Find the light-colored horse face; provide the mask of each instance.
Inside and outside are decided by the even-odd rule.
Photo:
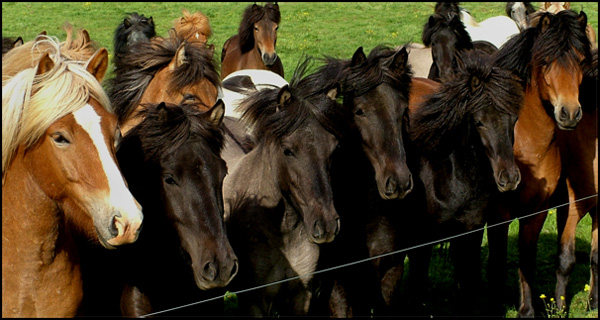
[[[522,2],[514,2],[511,8],[510,9],[510,16],[517,24],[520,30],[522,31],[529,27],[529,22],[527,14],[527,9],[524,3]]]
[[[276,47],[278,24],[270,20],[265,14],[265,17],[256,23],[254,25],[254,33],[255,45],[263,61],[266,66],[270,66],[274,64],[277,59]]]
[[[105,110],[94,100],[90,100],[88,104],[75,112],[60,119],[49,127],[41,141],[28,151],[29,167],[38,184],[50,198],[56,201],[67,217],[89,234],[95,230],[101,244],[108,248],[133,242],[137,239],[143,219],[141,207],[131,194],[116,163],[115,146],[119,138],[116,117]]]

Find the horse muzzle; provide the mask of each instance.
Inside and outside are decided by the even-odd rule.
[[[261,57],[263,61],[263,62],[266,66],[270,66],[274,64],[276,61],[278,57],[276,52],[274,52],[270,54],[265,52],[266,53],[263,53]]]
[[[564,106],[555,107],[555,119],[559,129],[564,130],[574,130],[579,122],[583,116],[581,106],[577,106],[574,108],[568,108]]]
[[[497,187],[500,192],[504,192],[514,190],[517,188],[521,180],[520,170],[515,165],[515,170],[501,170],[495,179]]]
[[[309,240],[316,244],[328,243],[334,240],[339,232],[340,228],[340,218],[334,210],[335,215],[331,218],[325,218],[313,220],[312,226],[310,223],[305,223],[305,226]]]

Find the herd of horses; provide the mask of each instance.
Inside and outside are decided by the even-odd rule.
[[[508,222],[519,218],[519,316],[538,316],[543,308],[534,301],[537,243],[550,206],[569,203],[557,208],[558,244],[556,299],[559,309],[566,309],[566,287],[575,263],[575,226],[589,212],[592,219],[589,308],[597,309],[597,49],[584,12],[576,13],[562,3],[561,8],[532,11],[527,3],[507,3],[507,15],[494,20],[513,23],[506,34],[487,39],[477,36],[486,23],[477,24],[458,3],[438,3],[423,28],[423,48],[409,44],[396,48],[379,45],[366,54],[361,46],[348,58],[301,58],[288,83],[275,47],[281,15],[278,4],[250,5],[244,11],[238,34],[226,40],[218,62],[207,16],[185,10],[166,37],[157,37],[153,18],[131,12],[115,30],[113,78],[105,79],[109,55],[81,29],[74,38],[72,27],[66,24],[67,38],[63,43],[43,32],[27,43],[20,38],[3,41],[2,144],[2,317],[126,316],[224,314],[223,294],[253,289],[251,294],[241,294],[233,315],[325,315],[335,317],[416,314],[427,315],[427,288],[433,243],[449,238],[461,314],[502,315],[506,292]],[[489,248],[487,307],[475,312],[471,302],[483,294],[481,245],[486,225]],[[407,256],[411,272],[404,270]]]

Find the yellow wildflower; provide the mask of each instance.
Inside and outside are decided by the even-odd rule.
[[[584,289],[585,293],[586,292],[590,290],[590,286],[587,284],[585,284]]]
[[[545,299],[546,298],[545,294],[541,294],[540,297],[541,299]]]

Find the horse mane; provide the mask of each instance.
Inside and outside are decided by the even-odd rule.
[[[467,127],[469,116],[484,106],[492,105],[499,111],[517,116],[523,99],[523,91],[514,75],[510,71],[490,65],[489,57],[474,50],[468,50],[462,56],[463,62],[457,69],[455,74],[442,83],[442,87],[436,92],[428,97],[414,113],[409,114],[408,132],[415,145],[424,153],[442,153],[449,152],[454,144],[447,140],[456,136],[458,130]],[[479,80],[477,85],[473,85],[475,76]]]
[[[145,90],[157,72],[169,65],[181,44],[186,48],[187,63],[173,70],[173,75],[169,82],[165,84],[165,91],[179,91],[186,86],[197,83],[203,79],[207,80],[217,87],[221,84],[220,76],[216,69],[217,63],[214,59],[213,51],[200,42],[190,42],[178,36],[175,31],[171,29],[171,37],[167,38],[157,37],[151,42],[139,42],[133,45],[131,53],[122,57],[122,67],[115,70],[115,77],[108,80],[109,96],[117,114],[119,121],[126,119],[140,102]]]
[[[185,37],[190,37],[197,32],[203,34],[207,40],[212,36],[212,30],[209,22],[209,18],[204,14],[202,12],[198,11],[193,14],[190,13],[187,9],[183,9],[182,12],[183,16],[174,20],[173,23],[173,27],[177,32],[179,34]]]
[[[3,78],[13,76],[22,70],[37,66],[37,62],[43,55],[46,51],[54,52],[54,44],[44,41],[39,41],[46,39],[44,35],[38,35],[35,39],[13,49],[6,53],[2,58],[2,72]],[[82,29],[78,30],[77,34],[77,38],[73,38],[73,28],[71,24],[67,22],[62,26],[66,33],[66,41],[59,43],[61,56],[65,59],[73,61],[80,61],[87,62],[99,48],[97,43],[90,40],[89,35],[86,30]]]
[[[255,4],[248,6],[245,10],[238,31],[241,52],[244,53],[248,52],[254,48],[254,29],[253,25],[267,15],[267,18],[278,24],[280,23],[281,17],[278,5],[269,2],[262,6]]]
[[[458,16],[460,11],[459,2],[437,2],[434,9],[434,13],[442,16],[447,18],[449,20],[456,15],[457,16]]]
[[[63,117],[85,106],[91,98],[97,100],[107,112],[112,112],[110,101],[97,79],[85,69],[85,61],[76,61],[67,59],[61,51],[62,46],[57,39],[41,35],[32,50],[37,50],[37,46],[43,48],[44,52],[49,52],[54,64],[52,69],[40,75],[36,75],[37,66],[26,68],[13,76],[3,77],[2,100],[2,165],[3,177],[18,147],[22,145],[27,149],[37,143],[51,124]]]
[[[120,54],[126,54],[127,38],[132,29],[125,26],[125,19],[131,25],[143,26],[142,33],[146,35],[149,39],[156,36],[155,27],[152,17],[148,18],[143,15],[139,15],[136,11],[131,13],[126,13],[123,21],[119,25],[115,31],[113,40],[114,48],[115,55]]]
[[[257,141],[274,142],[278,141],[301,127],[309,117],[315,117],[326,130],[341,139],[343,135],[345,122],[343,121],[342,108],[338,106],[332,106],[335,102],[327,98],[323,95],[337,84],[332,84],[328,87],[323,87],[309,78],[304,78],[304,73],[312,60],[310,57],[304,57],[299,63],[289,85],[289,89],[292,94],[291,102],[285,107],[278,111],[278,94],[281,88],[267,88],[252,94],[241,103],[239,107],[243,112],[241,120],[253,126]]]
[[[591,56],[589,40],[586,35],[584,26],[578,21],[576,12],[565,10],[555,15],[551,13],[543,13],[540,18],[540,22],[547,17],[550,22],[546,25],[539,23],[535,26],[527,29],[509,39],[495,55],[495,65],[515,72],[522,80],[522,85],[527,85],[531,82],[532,66],[544,66],[550,61],[557,61],[561,64],[572,68],[579,60],[578,54],[584,54],[584,60],[590,61]]]
[[[199,107],[197,102],[191,102],[184,101],[178,105],[167,103],[144,104],[142,109],[138,113],[144,116],[144,120],[138,125],[127,133],[123,140],[137,139],[140,143],[146,161],[156,160],[173,153],[188,141],[201,139],[206,141],[211,151],[219,156],[224,147],[224,137],[222,126],[215,127],[205,120],[203,116],[207,111],[200,111]]]
[[[473,48],[472,40],[464,25],[457,16],[450,19],[450,20],[438,14],[435,14],[430,16],[429,20],[425,23],[422,35],[422,41],[425,46],[430,47],[432,43],[432,39],[433,35],[444,30],[448,29],[456,36],[458,43],[457,41],[456,49],[460,51]]]
[[[598,108],[597,98],[597,94],[598,64],[598,49],[596,48],[592,50],[591,57],[591,61],[584,64],[584,73],[581,85],[580,86],[580,98],[581,106],[584,111],[588,111],[593,110]]]

